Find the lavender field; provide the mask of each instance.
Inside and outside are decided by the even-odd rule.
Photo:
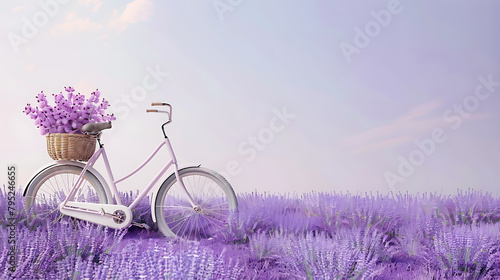
[[[151,226],[149,230],[132,226],[127,230],[112,230],[65,217],[56,223],[41,220],[27,223],[23,197],[17,194],[16,259],[16,270],[11,279],[500,279],[500,199],[481,192],[470,190],[450,196],[425,193],[420,195],[395,194],[386,196],[375,194],[360,196],[348,194],[312,193],[301,195],[274,195],[253,193],[239,194],[239,219],[227,233],[211,240],[189,241],[176,238],[163,238],[156,230],[150,216],[149,201],[145,199],[134,213],[135,219]],[[7,258],[9,230],[7,226],[7,193],[0,189],[0,247],[0,279],[9,279]],[[124,201],[131,201],[130,194],[123,194]]]

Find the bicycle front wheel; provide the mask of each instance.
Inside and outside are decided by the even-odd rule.
[[[39,219],[47,219],[58,220],[63,216],[59,213],[59,204],[63,202],[69,194],[78,179],[83,168],[71,165],[55,165],[41,172],[34,177],[27,190],[26,195],[25,207],[27,212],[31,214],[28,220]],[[80,202],[107,203],[107,198],[105,190],[101,183],[94,174],[88,171],[85,172],[82,183],[74,196],[70,197],[70,201]]]
[[[204,238],[211,238],[224,231],[228,232],[230,220],[236,212],[237,206],[237,201],[236,196],[230,184],[219,174],[211,170],[200,167],[192,167],[179,170],[179,176],[184,184],[186,190],[184,190],[177,180],[175,174],[172,174],[161,186],[155,199],[155,215],[159,230],[166,236],[177,236],[188,239],[193,239],[198,240]],[[185,191],[187,191],[193,200],[194,206],[190,202]]]

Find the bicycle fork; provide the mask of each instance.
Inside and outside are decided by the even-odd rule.
[[[188,200],[188,201],[193,208],[195,212],[199,212],[200,210],[199,206],[194,202],[194,200],[191,195],[188,191],[182,179],[179,174],[178,168],[178,164],[172,147],[168,137],[165,137],[165,143],[167,147],[174,165],[174,172],[178,182],[181,188],[185,194]]]

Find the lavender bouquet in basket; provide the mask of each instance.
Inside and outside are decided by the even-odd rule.
[[[113,114],[105,114],[105,110],[109,107],[109,103],[104,98],[100,99],[100,92],[97,90],[87,99],[79,93],[75,94],[72,87],[65,87],[66,95],[62,93],[57,94],[53,94],[55,105],[50,105],[43,91],[36,96],[38,102],[38,106],[34,107],[29,104],[25,107],[24,113],[34,119],[36,124],[42,135],[46,135],[47,141],[47,151],[50,157],[55,160],[73,160],[88,161],[93,154],[95,150],[96,135],[91,135],[83,134],[81,129],[85,124],[99,122],[111,121],[116,119]]]
[[[91,96],[87,99],[79,93],[74,94],[74,88],[70,87],[65,87],[66,97],[62,92],[58,94],[53,94],[55,105],[50,105],[43,91],[36,96],[38,102],[38,106],[34,107],[29,103],[25,108],[24,113],[35,120],[35,124],[39,128],[42,135],[53,133],[59,133],[82,134],[81,129],[84,124],[98,122],[111,121],[116,119],[113,114],[104,114],[109,105],[108,101],[103,98],[100,101],[100,92],[97,90],[91,93]]]

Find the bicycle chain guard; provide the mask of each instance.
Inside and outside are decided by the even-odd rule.
[[[123,205],[117,205],[103,204],[79,202],[70,202],[72,201],[66,203],[66,205],[61,204],[59,208],[62,214],[105,226],[116,229],[121,229],[130,225],[132,221],[132,213],[130,209]]]

